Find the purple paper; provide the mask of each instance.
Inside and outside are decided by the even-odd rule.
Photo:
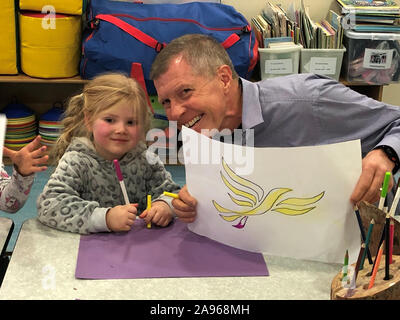
[[[225,245],[191,232],[185,223],[177,220],[166,228],[154,227],[147,229],[143,221],[139,219],[128,233],[101,233],[81,236],[77,261],[75,277],[87,279],[117,279],[140,278],[191,277],[250,276],[268,276],[268,270],[262,254],[250,252]]]

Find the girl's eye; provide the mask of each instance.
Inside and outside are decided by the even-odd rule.
[[[104,118],[104,121],[108,123],[113,123],[113,119],[111,118]]]
[[[135,120],[131,120],[126,123],[131,126],[132,126],[136,125],[136,121]]]

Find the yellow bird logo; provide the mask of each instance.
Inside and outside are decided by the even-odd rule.
[[[289,188],[273,188],[264,198],[264,190],[258,185],[236,174],[226,163],[222,157],[222,164],[224,172],[220,171],[222,180],[232,193],[242,198],[237,198],[228,193],[231,200],[237,205],[245,208],[241,210],[233,210],[225,208],[220,205],[214,200],[212,202],[214,206],[220,214],[219,214],[226,222],[232,222],[240,218],[239,222],[233,226],[240,229],[245,227],[247,220],[249,216],[261,215],[271,211],[279,212],[279,213],[293,216],[305,214],[315,208],[315,206],[309,206],[320,200],[324,195],[324,191],[314,197],[306,198],[300,198],[290,197],[282,200],[283,195],[293,190]],[[233,181],[239,187],[235,187],[229,180]]]

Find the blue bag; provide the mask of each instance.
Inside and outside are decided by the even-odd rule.
[[[226,49],[231,58],[237,72],[241,77],[249,79],[258,59],[258,43],[248,21],[231,6],[216,3],[198,2],[179,4],[146,4],[101,0],[91,0],[87,11],[88,27],[85,31],[83,38],[80,72],[82,78],[89,79],[99,74],[114,71],[122,72],[139,80],[143,77],[142,84],[146,86],[149,94],[157,94],[152,82],[149,78],[150,68],[158,52],[173,39],[185,34],[198,33],[210,35],[217,39]]]

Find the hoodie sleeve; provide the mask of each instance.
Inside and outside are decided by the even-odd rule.
[[[61,158],[57,167],[47,183],[43,191],[37,199],[38,219],[44,224],[60,230],[83,234],[87,234],[93,232],[109,231],[106,224],[105,216],[109,208],[100,208],[99,203],[95,201],[88,201],[81,198],[81,194],[85,183],[85,179],[83,174],[86,168],[78,158],[78,153],[72,152],[68,152]]]
[[[14,213],[18,211],[25,203],[29,195],[31,187],[34,181],[35,173],[28,176],[24,176],[20,175],[14,167],[13,172],[11,178],[4,169],[1,165],[0,172],[0,210],[5,211],[10,213]]]

